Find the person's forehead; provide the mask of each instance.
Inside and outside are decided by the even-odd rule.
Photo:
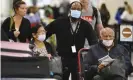
[[[18,6],[28,6],[25,4],[21,4]]]
[[[81,2],[74,2],[71,7],[82,7],[80,3]]]
[[[80,0],[80,2],[89,2],[89,0]]]
[[[107,30],[107,29],[103,31],[102,34],[103,35],[112,35],[113,37],[114,33],[113,30]]]
[[[46,30],[42,27],[41,27],[37,30],[39,31]]]
[[[113,37],[113,33],[111,32],[103,32],[103,35],[112,35]]]
[[[20,4],[19,8],[20,7],[26,7],[27,9],[27,5],[25,4]]]

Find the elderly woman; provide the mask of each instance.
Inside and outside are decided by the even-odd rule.
[[[89,66],[87,66],[88,68],[88,77],[89,79],[87,80],[94,78],[94,80],[125,80],[126,76],[130,74],[132,70],[132,65],[129,57],[128,52],[125,47],[122,46],[114,43],[114,31],[110,28],[106,27],[108,28],[103,28],[100,32],[101,39],[100,39],[101,41],[97,44],[91,47],[86,57],[85,58],[85,64]]]

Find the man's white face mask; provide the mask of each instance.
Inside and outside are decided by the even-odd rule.
[[[113,44],[113,40],[103,40],[102,43],[106,46],[108,47],[112,45]]]

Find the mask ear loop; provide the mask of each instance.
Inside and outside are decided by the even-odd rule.
[[[71,10],[68,11],[68,15],[70,18],[71,12]]]

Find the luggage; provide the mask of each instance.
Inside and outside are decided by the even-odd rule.
[[[0,80],[56,80],[58,79],[48,78],[3,78]]]
[[[50,72],[53,74],[52,77],[58,80],[62,80],[62,73],[63,75],[62,68],[62,63],[61,58],[56,52],[51,59],[49,63],[50,67]]]
[[[1,49],[1,55],[0,53],[1,56],[5,56],[18,57],[32,57],[32,53],[30,49],[29,48],[29,44],[27,43],[20,43],[12,42],[0,41],[1,45],[0,47]]]
[[[60,74],[61,76],[62,72],[62,66],[61,57],[59,56],[53,56],[51,60],[50,61],[50,70],[55,74]]]
[[[29,48],[29,44],[23,43],[6,42],[1,41],[1,52],[2,50],[1,55],[1,77],[4,78],[49,78],[50,76],[49,65],[49,61],[47,57],[32,57],[32,54]]]
[[[38,58],[34,57],[12,57],[2,56],[1,59],[1,77],[8,78],[8,77],[11,78],[49,78],[50,76],[48,58],[44,57],[36,57]]]

